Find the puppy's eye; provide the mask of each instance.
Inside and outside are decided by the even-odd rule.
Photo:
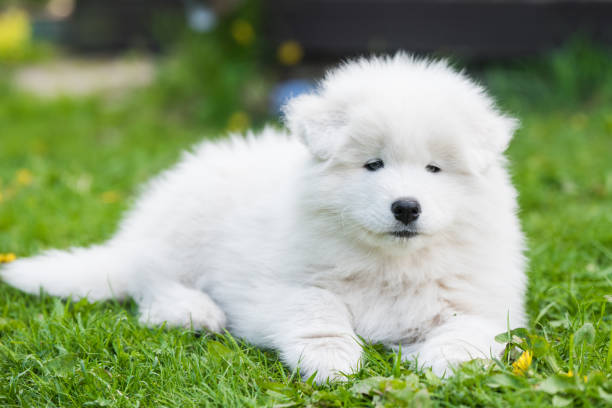
[[[365,168],[370,171],[375,171],[380,169],[384,167],[384,162],[380,159],[376,158],[378,159],[372,159],[366,162],[364,165]]]
[[[428,164],[426,167],[426,170],[429,172],[433,173],[437,173],[441,171],[441,168],[437,166],[432,164]]]

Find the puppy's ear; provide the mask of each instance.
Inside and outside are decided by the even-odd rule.
[[[508,147],[513,136],[519,125],[519,121],[516,119],[505,115],[497,114],[493,120],[486,124],[485,130],[486,134],[482,141],[485,148],[491,151],[495,154],[502,154]]]
[[[480,172],[484,171],[492,164],[501,158],[504,152],[508,147],[515,131],[519,128],[519,122],[517,119],[507,116],[496,114],[491,120],[483,124],[482,131],[482,135],[479,139],[476,146],[473,148],[469,159],[475,171]]]
[[[291,133],[297,135],[314,155],[320,159],[325,160],[330,158],[340,145],[340,131],[343,125],[344,121],[340,110],[324,97],[316,94],[304,94],[289,100],[283,109],[285,123]]]

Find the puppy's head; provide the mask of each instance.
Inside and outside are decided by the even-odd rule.
[[[289,101],[285,108],[286,123],[292,133],[299,136],[313,155],[314,180],[311,186],[309,206],[336,217],[343,233],[378,246],[416,245],[432,237],[449,234],[483,221],[478,212],[495,201],[493,185],[503,178],[503,154],[516,127],[516,121],[499,113],[483,89],[463,75],[452,70],[446,63],[415,59],[403,53],[393,57],[366,59],[350,62],[328,73],[315,93],[300,96]]]

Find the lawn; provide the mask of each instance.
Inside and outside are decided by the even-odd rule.
[[[478,361],[466,364],[452,377],[442,381],[427,371],[417,371],[377,345],[367,346],[364,368],[345,383],[317,386],[303,382],[281,365],[274,352],[257,349],[235,338],[177,329],[147,329],[136,324],[135,304],[71,302],[44,296],[28,296],[0,283],[0,406],[8,406],[329,406],[587,406],[612,404],[612,97],[612,57],[604,52],[577,46],[545,58],[499,66],[473,67],[472,72],[490,86],[504,108],[519,116],[523,124],[509,150],[513,177],[520,193],[521,219],[529,241],[529,287],[526,301],[530,326],[499,338],[512,343],[505,358],[487,366]],[[112,234],[122,213],[135,198],[139,184],[173,163],[183,149],[202,139],[216,136],[224,125],[206,123],[193,109],[170,109],[163,99],[170,95],[178,104],[185,93],[170,91],[163,79],[151,89],[118,98],[96,97],[81,99],[64,98],[44,101],[18,92],[0,79],[0,252],[24,257],[52,247],[64,248],[103,241]],[[511,365],[525,350],[533,357],[531,364]],[[224,106],[227,113],[240,107]]]

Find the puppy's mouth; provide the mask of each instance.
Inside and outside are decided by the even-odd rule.
[[[406,238],[406,239],[414,237],[418,235],[418,232],[413,230],[401,230],[397,231],[393,231],[389,233],[391,235],[395,237],[402,238]]]

